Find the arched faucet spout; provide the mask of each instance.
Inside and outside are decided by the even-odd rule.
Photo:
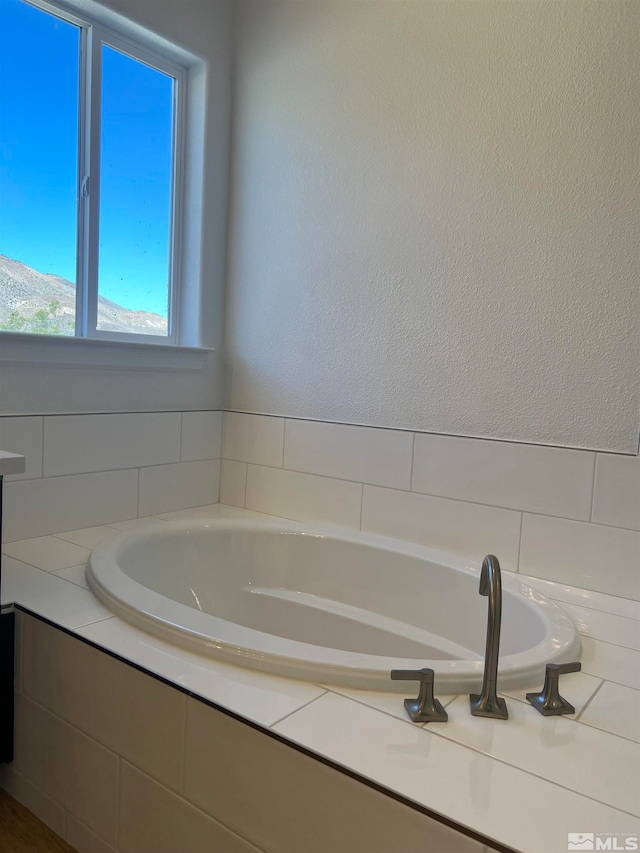
[[[497,696],[497,679],[502,607],[502,592],[500,564],[496,556],[490,554],[484,558],[481,569],[479,592],[482,596],[488,597],[488,612],[484,675],[481,694],[470,694],[471,713],[474,715],[504,719],[508,718],[506,702]]]

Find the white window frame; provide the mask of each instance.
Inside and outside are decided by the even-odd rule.
[[[170,346],[180,345],[179,317],[182,253],[186,93],[187,69],[134,40],[47,0],[23,0],[31,5],[80,28],[79,111],[77,196],[76,289],[76,339]],[[172,176],[171,183],[168,286],[168,334],[163,336],[97,330],[100,190],[101,65],[103,44],[173,78]],[[41,339],[47,336],[33,334],[28,337]]]

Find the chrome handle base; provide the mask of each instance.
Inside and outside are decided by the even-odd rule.
[[[420,681],[419,696],[415,699],[404,699],[404,706],[409,718],[414,722],[426,723],[431,722],[444,722],[448,721],[448,715],[442,705],[434,696],[434,669],[425,668],[420,670],[392,670],[390,676],[392,680]]]
[[[571,714],[575,713],[575,707],[559,694],[559,675],[567,673],[581,671],[581,662],[573,662],[565,664],[547,664],[545,671],[545,679],[542,691],[538,693],[527,693],[526,698],[541,714],[545,716]]]

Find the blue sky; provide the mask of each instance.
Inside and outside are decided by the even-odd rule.
[[[0,252],[45,273],[54,273],[75,282],[79,50],[80,36],[78,28],[19,0],[0,0]],[[168,77],[108,47],[103,49],[99,293],[126,307],[167,315],[168,246],[169,232],[172,80]]]

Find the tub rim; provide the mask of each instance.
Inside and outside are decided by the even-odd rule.
[[[480,563],[429,546],[371,533],[321,525],[311,525],[275,518],[269,521],[198,516],[193,518],[174,520],[119,533],[100,542],[93,550],[87,563],[86,576],[91,591],[106,607],[129,623],[173,644],[224,662],[302,680],[390,692],[408,692],[406,683],[389,681],[390,669],[415,669],[417,659],[379,656],[318,646],[253,629],[197,610],[167,597],[132,579],[119,568],[118,558],[127,548],[161,536],[213,531],[287,533],[339,540],[438,563],[451,570],[480,577]],[[543,675],[545,664],[580,659],[581,641],[575,625],[562,607],[518,578],[516,573],[502,570],[503,589],[510,595],[522,596],[535,609],[545,625],[545,637],[529,650],[501,656],[499,670],[502,686],[510,689],[537,684]],[[465,692],[478,689],[482,678],[484,660],[424,660],[420,665],[433,668],[441,692]],[[487,607],[479,597],[478,606]]]

